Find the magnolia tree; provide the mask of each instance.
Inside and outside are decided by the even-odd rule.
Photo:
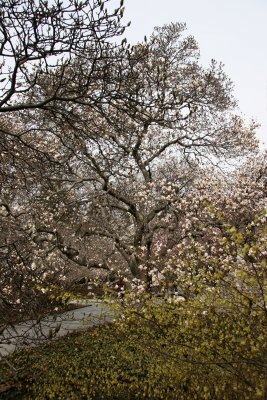
[[[254,123],[247,127],[239,116],[234,114],[235,103],[231,95],[231,85],[220,66],[213,60],[209,69],[203,69],[198,62],[199,52],[194,39],[183,35],[185,25],[173,24],[155,30],[150,39],[133,47],[119,63],[106,65],[105,72],[110,78],[109,85],[110,97],[97,103],[93,109],[81,101],[69,109],[63,110],[66,117],[63,122],[63,112],[52,115],[50,111],[40,111],[38,115],[45,129],[61,141],[62,149],[58,151],[57,160],[69,169],[61,176],[51,176],[61,187],[62,191],[68,194],[69,203],[76,207],[75,218],[70,226],[70,219],[59,223],[55,213],[49,224],[62,239],[65,255],[72,263],[90,268],[95,267],[124,275],[125,282],[134,278],[146,282],[149,288],[151,281],[145,269],[151,269],[160,252],[163,258],[178,242],[177,230],[181,234],[184,228],[181,224],[184,218],[178,208],[186,209],[188,195],[194,196],[196,178],[209,179],[207,169],[210,165],[225,167],[230,162],[234,163],[257,149]]]

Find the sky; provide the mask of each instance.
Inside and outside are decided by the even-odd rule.
[[[203,66],[208,66],[212,58],[225,65],[224,70],[232,81],[234,85],[234,95],[239,104],[239,111],[249,122],[252,118],[257,120],[262,125],[257,131],[258,138],[267,145],[267,0],[125,0],[125,21],[131,21],[131,25],[127,30],[126,37],[131,44],[143,40],[144,36],[149,36],[155,26],[160,26],[172,22],[185,22],[187,26],[187,33],[194,36],[198,43],[201,56],[200,61]]]

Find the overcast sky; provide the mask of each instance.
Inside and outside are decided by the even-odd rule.
[[[249,121],[252,117],[262,124],[257,133],[259,138],[267,144],[267,0],[125,0],[125,20],[132,22],[126,36],[131,43],[144,39],[144,35],[149,36],[155,26],[160,26],[172,22],[185,22],[187,26],[187,32],[195,37],[199,45],[201,54],[201,63],[206,67],[212,58],[223,63],[225,71],[234,84],[234,94],[239,103],[240,110]]]

